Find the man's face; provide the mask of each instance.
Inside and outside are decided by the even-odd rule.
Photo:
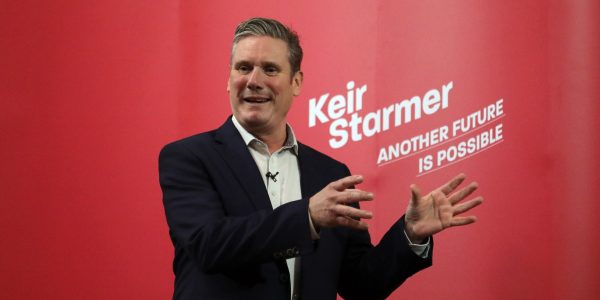
[[[292,98],[300,93],[302,82],[302,76],[301,72],[291,75],[291,66],[288,60],[288,47],[284,41],[265,36],[251,36],[241,39],[237,44],[232,53],[230,74],[227,89],[233,114],[243,127],[250,132],[256,134],[271,134],[285,128],[287,113],[292,103]]]

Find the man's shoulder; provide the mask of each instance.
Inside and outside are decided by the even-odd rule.
[[[215,143],[220,139],[229,139],[235,132],[232,131],[233,125],[229,119],[227,119],[224,124],[217,128],[207,131],[199,133],[186,137],[176,140],[165,145],[163,149],[177,148],[200,149],[204,148]]]
[[[335,159],[330,156],[311,147],[305,144],[298,142],[299,149],[299,156],[301,160],[305,158],[317,163],[323,167],[341,167],[346,168],[345,164]]]
[[[213,143],[214,139],[214,134],[216,130],[212,130],[200,133],[167,143],[162,149],[180,148],[195,149],[199,149],[199,147],[205,146],[208,144]]]

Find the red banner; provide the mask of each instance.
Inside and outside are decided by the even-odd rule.
[[[594,218],[600,206],[596,196],[600,194],[598,124],[600,81],[600,5],[595,1],[422,1],[379,1],[307,1],[287,4],[279,1],[219,2],[165,1],[105,1],[101,3],[16,1],[0,5],[1,150],[0,187],[0,286],[6,299],[164,299],[172,296],[171,247],[161,201],[156,162],[159,149],[168,142],[219,126],[230,113],[226,88],[232,34],[237,23],[251,16],[274,17],[293,27],[300,35],[305,54],[303,65],[305,80],[301,95],[296,98],[289,118],[299,140],[348,164],[353,173],[366,176],[361,188],[375,192],[375,201],[363,205],[374,212],[370,231],[375,244],[406,209],[412,182],[429,191],[462,171],[479,184],[485,203],[474,212],[479,218],[477,224],[444,232],[435,237],[434,266],[412,277],[389,298],[394,299],[592,299],[600,293],[600,238]]]

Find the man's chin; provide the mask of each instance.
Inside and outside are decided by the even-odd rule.
[[[241,125],[248,130],[248,129],[253,128],[260,128],[266,125],[267,123],[267,118],[264,117],[260,115],[254,114],[243,114],[242,116],[238,117],[236,115],[236,117]]]

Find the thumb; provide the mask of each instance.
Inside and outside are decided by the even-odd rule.
[[[421,198],[421,194],[420,190],[416,184],[412,184],[410,187],[412,196],[411,201],[413,204],[417,204]]]

